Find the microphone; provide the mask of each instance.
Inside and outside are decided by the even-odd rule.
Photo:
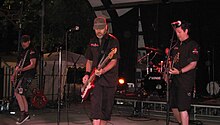
[[[68,30],[70,32],[74,31],[78,31],[79,30],[79,26],[76,26]]]
[[[174,27],[180,27],[182,23],[182,22],[178,20],[179,21],[173,22],[170,24]]]

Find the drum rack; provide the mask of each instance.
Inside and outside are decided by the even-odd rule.
[[[161,100],[153,100],[143,99],[139,99],[131,98],[133,99],[116,97],[115,100],[115,105],[125,106],[125,107],[129,105],[133,109],[131,113],[133,114],[131,115],[136,115],[144,117],[147,116],[147,118],[151,118],[160,117],[161,119],[165,119],[166,116],[167,106],[166,102]],[[190,120],[196,121],[201,120],[199,121],[204,121],[219,122],[220,124],[220,105],[212,105],[206,104],[194,103],[192,104],[191,105],[190,116]],[[172,120],[173,119],[174,119],[172,112],[170,112]],[[138,107],[141,110],[137,110]]]

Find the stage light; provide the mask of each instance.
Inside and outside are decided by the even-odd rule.
[[[125,94],[126,90],[126,83],[125,85],[126,82],[124,78],[123,77],[119,77],[118,82],[116,94],[122,95],[120,94]]]
[[[118,83],[119,81],[119,85],[121,85],[125,84],[125,79],[123,78],[119,78]]]

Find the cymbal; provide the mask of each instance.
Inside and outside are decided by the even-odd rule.
[[[141,47],[137,49],[142,50],[146,50],[157,51],[161,51],[157,48],[149,47]]]

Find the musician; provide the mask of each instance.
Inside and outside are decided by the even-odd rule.
[[[30,116],[28,112],[28,103],[26,98],[28,89],[28,87],[30,84],[35,75],[36,71],[37,56],[36,51],[32,48],[30,44],[31,44],[30,36],[28,35],[23,35],[21,38],[21,44],[22,48],[20,52],[19,53],[16,66],[14,72],[11,77],[11,80],[15,88],[14,93],[20,109],[21,114],[19,120],[15,123],[18,124],[18,125],[23,123],[27,120],[30,119]]]
[[[118,77],[118,65],[120,56],[119,53],[119,43],[117,39],[113,35],[108,33],[108,26],[105,18],[101,16],[94,19],[94,24],[93,28],[95,31],[96,37],[90,40],[88,47],[86,51],[85,56],[87,60],[86,65],[86,73],[82,80],[84,84],[87,82],[92,73],[95,73],[96,77],[94,83],[95,87],[92,90],[90,94],[91,106],[91,117],[93,124],[94,125],[106,125],[107,123],[111,118],[111,114],[114,101],[114,95],[116,90]],[[101,62],[105,59],[113,48],[116,48],[117,50],[116,52],[110,60],[99,70],[96,69],[95,72],[92,71],[96,68],[97,68],[100,63]]]
[[[189,23],[185,21],[178,21],[172,23],[174,29],[176,34],[179,41],[175,47],[171,50],[171,54],[173,58],[178,57],[174,64],[174,68],[169,70],[169,73],[172,74],[172,80],[170,92],[171,92],[170,98],[171,104],[171,108],[173,112],[175,117],[179,123],[180,124],[185,125],[189,125],[189,116],[188,112],[190,108],[191,101],[194,83],[195,83],[195,78],[197,62],[199,59],[199,46],[196,41],[192,40],[189,35],[190,27],[190,23]]]

